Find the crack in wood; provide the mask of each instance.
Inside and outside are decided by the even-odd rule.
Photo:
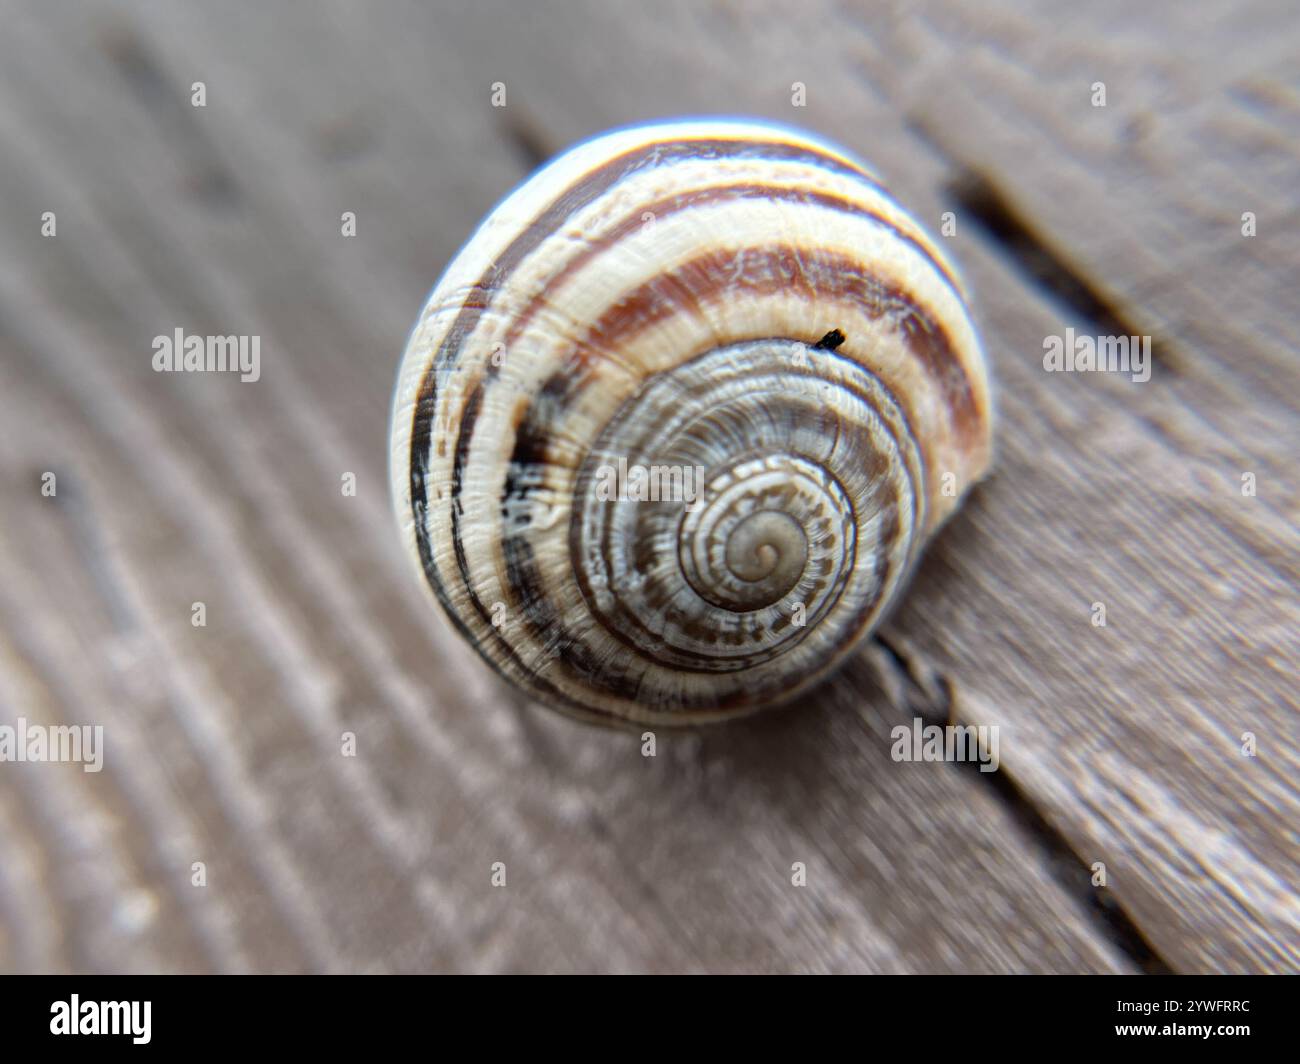
[[[956,768],[973,773],[984,785],[991,788],[1001,804],[1025,835],[1043,850],[1048,872],[1066,894],[1076,900],[1099,934],[1147,974],[1174,974],[1165,961],[1159,956],[1115,898],[1107,890],[1092,887],[1090,864],[1072,848],[1064,835],[1055,828],[1005,771],[982,772],[978,761],[953,761]],[[906,694],[899,711],[916,713],[927,724],[959,724],[954,711],[958,695],[954,681],[898,639],[877,633],[871,641],[884,652],[879,658],[901,676]]]
[[[988,176],[971,168],[961,168],[947,186],[947,192],[967,213],[987,237],[1002,248],[1007,258],[1037,287],[1073,311],[1090,324],[1098,335],[1126,337],[1148,335],[1148,330],[1132,320],[1093,283],[1075,269],[1041,237]],[[1150,357],[1165,373],[1178,374],[1178,361],[1165,341],[1152,335]]]

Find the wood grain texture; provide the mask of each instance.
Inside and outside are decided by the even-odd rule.
[[[0,62],[0,719],[105,725],[105,770],[0,763],[0,967],[5,970],[1092,971],[1300,970],[1297,724],[1296,254],[1300,77],[1286,4],[1262,3],[1211,24],[1182,5],[984,5],[823,4],[795,16],[779,4],[629,5],[202,5],[6,4]],[[903,604],[859,662],[804,707],[712,731],[658,735],[658,757],[642,758],[639,735],[592,730],[525,704],[497,685],[432,615],[399,550],[386,493],[387,402],[405,336],[436,274],[479,219],[543,155],[614,124],[700,111],[757,114],[808,125],[868,157],[932,230],[944,209],[958,215],[951,247],[974,294],[1000,393],[996,472],[941,534]],[[1042,372],[1042,338],[1071,326],[1097,334],[1116,321],[1156,335],[1159,358],[1150,382]],[[1000,783],[963,765],[894,763],[888,730],[918,714],[1002,726]],[[151,339],[175,330],[261,336],[261,381],[151,372]],[[1257,211],[1259,236],[1241,237],[1241,211]],[[491,82],[507,83],[508,107],[490,107]],[[207,83],[208,107],[189,106],[194,80]],[[1107,108],[1089,106],[1095,80],[1108,83]],[[790,107],[791,82],[807,85],[808,107]],[[40,496],[42,472],[58,474],[57,497]],[[45,210],[57,212],[58,236],[39,235]],[[345,210],[357,212],[357,237],[339,235]],[[1107,865],[1107,889],[1088,884],[1095,861]],[[358,757],[339,755],[345,731],[357,734]],[[507,887],[489,886],[494,861],[506,863]],[[192,862],[206,863],[208,886],[191,886]],[[1258,757],[1241,756],[1242,732],[1257,736]],[[207,627],[189,624],[194,601],[206,603]],[[1095,601],[1107,603],[1107,628],[1090,624]],[[357,474],[357,497],[340,494],[342,473]],[[1085,280],[1089,300],[1052,280]]]

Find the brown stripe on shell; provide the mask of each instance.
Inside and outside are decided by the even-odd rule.
[[[896,321],[908,345],[940,388],[958,442],[972,448],[980,434],[981,421],[969,381],[944,327],[906,291],[869,274],[867,265],[828,251],[777,245],[743,249],[744,268],[736,272],[732,265],[735,256],[727,252],[707,252],[663,276],[647,282],[612,306],[577,345],[577,357],[619,347],[627,338],[675,313],[676,307],[665,298],[684,289],[702,303],[723,290],[761,298],[786,289],[811,302],[821,299],[853,302],[865,309],[872,321],[891,315]]]
[[[945,265],[933,255],[926,246],[882,215],[850,200],[824,192],[771,185],[747,183],[721,186],[712,186],[668,197],[638,208],[598,238],[590,241],[538,290],[512,323],[503,341],[507,352],[539,310],[548,302],[552,292],[579,269],[644,225],[642,214],[647,211],[658,221],[690,208],[748,199],[800,203],[810,203],[856,217],[870,219],[916,249],[941,276],[960,304],[962,297],[957,282]]]
[[[742,288],[747,296],[761,297],[791,289],[810,302],[821,298],[857,302],[874,321],[889,314],[895,319],[907,345],[940,388],[958,444],[971,449],[981,435],[981,420],[969,380],[944,328],[904,290],[870,275],[865,264],[825,252],[780,245],[744,249],[745,268],[736,273],[731,252],[706,252],[670,273],[651,279],[619,300],[575,343],[573,354],[544,384],[539,395],[563,404],[586,385],[595,362],[628,338],[678,312],[685,292],[698,305],[721,292]],[[536,424],[531,412],[522,424]],[[733,340],[764,338],[737,336]]]

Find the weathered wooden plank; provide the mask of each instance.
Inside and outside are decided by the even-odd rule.
[[[568,141],[616,120],[692,109],[703,68],[711,107],[806,120],[862,150],[935,225],[946,208],[959,215],[954,244],[981,301],[1002,395],[999,472],[937,549],[888,635],[963,693],[952,709],[962,720],[1003,722],[1013,749],[1008,768],[1085,860],[1108,863],[1111,891],[1170,962],[1185,969],[1295,969],[1298,934],[1295,668],[1297,653],[1295,449],[1296,317],[1287,279],[1295,275],[1296,126],[1294,32],[1281,5],[1263,3],[1208,27],[1194,9],[1157,9],[1118,35],[1126,8],[1048,4],[965,13],[959,5],[929,5],[921,18],[863,4],[806,14],[796,32],[776,14],[701,27],[685,14],[626,30],[565,19],[553,7],[527,27],[528,47],[585,52],[604,39],[621,72],[591,113],[580,84],[553,65],[534,70],[512,33],[494,42],[500,67],[523,72],[529,113]],[[973,199],[956,196],[975,174],[1011,204],[1025,226],[1099,298],[1102,321],[1046,295],[998,246],[990,257]],[[1043,339],[1069,328],[1104,334],[1125,323],[1155,334],[1159,358],[1150,383],[1042,372]],[[1243,203],[1274,222],[1266,239],[1241,237]],[[1254,760],[1240,756],[1241,735],[1252,732],[1268,751]],[[1092,628],[1092,604],[1101,600],[1112,611],[1108,629]],[[1109,108],[1092,109],[1090,88],[1109,79]],[[789,107],[793,81],[807,86],[807,110]],[[1241,474],[1250,471],[1268,488],[1244,498]],[[1247,122],[1237,120],[1242,93],[1261,103]],[[1137,783],[1115,787],[1116,764]],[[1010,767],[1032,751],[1033,769]],[[706,55],[728,55],[716,71]]]
[[[1008,202],[1134,332],[1154,332],[1159,349],[1149,384],[1041,373],[1042,340],[1070,326],[1097,334],[1117,327],[1009,298],[990,307],[994,341],[1014,355],[999,362],[1005,420],[999,477],[987,488],[951,561],[954,573],[980,583],[990,605],[974,626],[952,624],[945,595],[913,597],[899,620],[920,652],[956,682],[955,714],[1005,727],[1008,771],[1066,833],[1078,854],[1108,863],[1111,888],[1165,959],[1188,970],[1295,970],[1300,964],[1296,679],[1298,654],[1296,416],[1300,330],[1291,281],[1300,269],[1295,240],[1300,104],[1293,18],[1280,5],[1256,4],[1212,23],[1187,5],[1128,18],[1126,7],[1044,4],[1027,16],[1019,6],[970,18],[958,5],[940,5],[924,23],[880,24],[872,71],[886,70],[898,105],[959,168],[990,176]],[[1000,264],[965,255],[980,291],[996,298],[1007,289]],[[1263,221],[1257,237],[1243,237],[1241,215],[1250,209]],[[1091,626],[1091,603],[1108,604],[1108,628]],[[1106,82],[1107,107],[1092,107],[1092,84]],[[1257,737],[1259,757],[1242,756],[1244,734]],[[1005,648],[989,653],[989,629],[1004,635]],[[1264,487],[1243,498],[1246,471]],[[967,91],[939,92],[956,79]],[[946,572],[942,556],[928,574]]]
[[[394,551],[379,459],[392,366],[417,296],[469,224],[521,171],[505,139],[477,113],[463,124],[465,169],[425,165],[456,136],[454,117],[419,125],[421,95],[479,97],[469,78],[445,75],[411,97],[391,155],[368,165],[390,175],[381,193],[340,165],[336,181],[295,147],[336,114],[336,101],[292,92],[296,71],[272,60],[304,27],[190,24],[212,16],[165,7],[139,22],[18,19],[1,130],[17,147],[4,184],[7,229],[58,203],[61,235],[49,243],[22,236],[0,270],[5,339],[3,432],[14,529],[4,542],[4,629],[12,634],[7,709],[103,723],[121,761],[97,777],[33,772],[4,779],[5,823],[27,824],[31,806],[57,801],[119,825],[119,835],[81,845],[108,858],[80,923],[67,902],[71,858],[36,832],[12,839],[22,905],[37,882],[65,939],[58,953],[37,935],[17,936],[10,966],[93,968],[492,968],[1123,969],[1127,966],[992,795],[951,766],[900,774],[856,714],[824,709],[715,735],[664,738],[659,759],[641,758],[638,741],[511,709],[438,628]],[[261,334],[267,375],[258,385],[168,379],[146,372],[150,337],[173,326]],[[313,56],[339,86],[361,62],[347,27],[314,27]],[[156,94],[184,88],[186,62],[206,66],[212,98],[204,133]],[[72,66],[97,108],[88,123],[76,93],[42,91],[38,72]],[[344,244],[334,219],[351,204],[383,240]],[[234,106],[242,61],[258,73],[267,107]],[[340,732],[356,730],[363,754],[352,764],[337,756]],[[486,883],[492,859],[507,860],[511,887],[497,893]],[[37,471],[61,472],[59,499],[40,499]],[[340,472],[356,471],[363,489],[355,501],[337,495]],[[189,887],[191,859],[209,864],[209,886]],[[809,862],[810,887],[790,886],[792,861]],[[193,600],[210,611],[207,629],[188,626]],[[921,829],[948,841],[918,848]],[[112,921],[127,898],[135,922]],[[401,44],[395,19],[382,41]]]
[[[104,772],[0,771],[0,967],[25,969],[1132,970],[1087,901],[1087,864],[1106,862],[1112,899],[1170,964],[1182,969],[1296,968],[1295,498],[1289,390],[1265,383],[1288,368],[1295,326],[1278,272],[1295,265],[1275,227],[1244,252],[1203,193],[1260,202],[1260,219],[1294,219],[1295,163],[1281,146],[1294,115],[1285,48],[1222,32],[1152,83],[1139,77],[1162,34],[1193,34],[1177,17],[1147,19],[1125,49],[1105,44],[1110,13],[994,12],[987,31],[944,4],[906,15],[853,5],[792,14],[768,5],[679,7],[642,13],[600,4],[503,5],[231,8],[150,3],[16,8],[1,46],[0,446],[6,517],[0,560],[0,702],[6,715],[104,722],[113,753]],[[405,331],[442,262],[538,152],[629,120],[708,110],[768,114],[833,134],[877,163],[924,218],[957,209],[956,250],[977,295],[1002,391],[999,472],[945,532],[884,638],[916,675],[908,686],[879,650],[802,710],[699,735],[661,736],[658,758],[641,758],[638,737],[592,731],[513,702],[432,619],[397,550],[383,489],[387,395]],[[1041,372],[1042,337],[1077,323],[987,239],[950,186],[977,171],[1127,318],[1157,331],[1177,370],[1142,386]],[[1065,863],[977,772],[890,761],[888,730],[917,709],[1003,727],[1003,771],[1075,852]],[[176,328],[262,336],[264,377],[256,385],[151,374],[150,339]],[[1267,144],[1259,171],[1196,157],[1197,138],[1224,127],[1236,138],[1217,158]],[[1076,116],[1070,94],[1096,64],[1124,102]],[[1263,106],[1248,126],[1231,120],[1237,81]],[[1206,312],[1227,291],[1253,330]],[[1261,476],[1258,498],[1239,495],[1243,449]],[[57,503],[37,494],[42,469],[62,472]],[[1263,4],[1250,17],[1266,36],[1283,5]],[[1129,136],[1136,120],[1142,153],[1095,150]],[[39,238],[40,211],[58,210],[59,238]],[[1234,753],[1245,729],[1259,736],[1259,758]],[[207,82],[209,107],[188,107],[189,83]],[[189,886],[191,861],[208,863],[209,886]],[[507,862],[508,888],[487,885],[494,860]],[[339,235],[341,211],[357,211],[358,237]],[[357,759],[339,757],[341,732],[357,733]],[[809,887],[790,885],[791,862],[808,863]],[[790,107],[791,82],[807,84],[808,108]],[[497,79],[510,91],[504,112],[487,101]],[[193,601],[207,603],[208,628],[190,627]],[[342,472],[358,474],[357,498],[339,495]],[[1108,628],[1089,624],[1095,600],[1108,603]]]
[[[806,82],[810,120],[879,161],[904,196],[936,223],[945,207],[958,213],[957,248],[980,299],[1002,389],[999,473],[933,553],[925,573],[887,634],[963,695],[951,708],[962,720],[1003,723],[1012,746],[1009,769],[1085,859],[1124,869],[1109,888],[1169,962],[1189,970],[1297,967],[1296,720],[1296,491],[1287,463],[1295,449],[1296,318],[1287,289],[1296,254],[1285,223],[1295,216],[1293,36],[1281,7],[1264,4],[1227,27],[1205,27],[1196,11],[1145,17],[1131,37],[1115,37],[1120,8],[1065,12],[1064,4],[975,14],[936,4],[920,19],[861,4],[850,9],[860,32],[847,34],[836,11],[810,15],[797,37],[819,60],[815,71],[793,58],[779,17],[746,24],[743,69],[757,87],[713,94],[727,110],[737,96],[775,118],[796,115],[779,96],[792,79]],[[1116,328],[1060,305],[984,249],[974,205],[953,196],[973,173],[998,190],[1119,319],[1156,334],[1160,357],[1151,384],[1042,373],[1043,340],[1071,326],[1092,334]],[[661,30],[673,42],[654,49],[656,29],[644,27],[623,51],[624,73],[606,108],[634,110],[664,98],[638,62],[649,51],[679,87],[686,78],[671,65],[688,36],[677,23]],[[577,89],[552,74],[536,110],[549,116],[577,115]],[[1276,225],[1268,241],[1242,239],[1238,201],[1259,203]],[[1238,81],[1270,104],[1251,126],[1231,121]],[[1112,110],[1092,110],[1088,92],[1095,79],[1110,77]],[[1144,82],[1152,54],[1166,55],[1172,84]],[[1241,735],[1249,730],[1270,752],[1253,760],[1240,756]],[[1092,602],[1110,604],[1110,629],[1091,627]],[[1243,498],[1241,474],[1250,470],[1268,491]],[[1117,150],[1132,134],[1138,113],[1143,151]],[[935,155],[918,154],[909,136],[919,129]],[[1116,764],[1137,783],[1115,787]],[[1034,769],[1010,766],[1033,751]],[[1212,312],[1224,302],[1241,317]]]

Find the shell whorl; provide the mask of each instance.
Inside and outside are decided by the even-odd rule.
[[[673,122],[620,131],[580,145],[535,174],[491,214],[444,273],[410,338],[393,405],[392,489],[406,544],[446,615],[495,669],[546,703],[592,719],[680,724],[725,718],[791,699],[827,675],[880,618],[932,533],[989,465],[991,419],[984,360],[956,276],[938,249],[862,164],[820,140],[764,123]]]

